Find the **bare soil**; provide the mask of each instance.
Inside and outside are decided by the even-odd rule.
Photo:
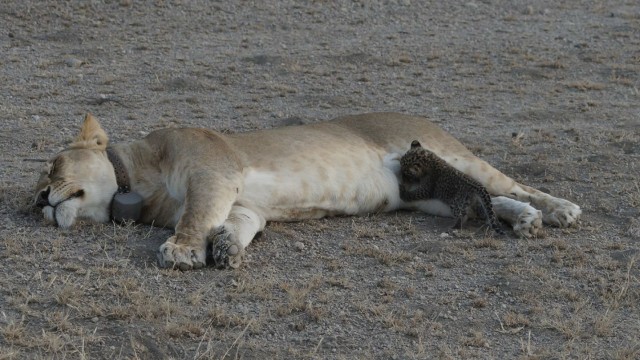
[[[0,359],[48,358],[298,359],[553,358],[632,359],[640,358],[640,179],[640,3],[634,0],[606,1],[175,1],[3,1],[0,5],[0,287]],[[115,143],[137,138],[162,127],[197,126],[232,132],[321,121],[342,115],[375,111],[395,111],[428,116],[467,144],[474,152],[517,180],[576,202],[585,211],[578,228],[547,228],[544,237],[533,239],[488,239],[472,228],[444,237],[453,220],[406,212],[272,225],[248,249],[249,261],[236,271],[221,271],[210,268],[185,273],[157,268],[155,251],[172,231],[143,225],[83,224],[67,231],[44,224],[42,216],[26,207],[42,163],[27,160],[50,158],[76,134],[85,111],[97,115]]]

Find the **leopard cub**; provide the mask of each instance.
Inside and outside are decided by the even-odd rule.
[[[451,166],[435,154],[421,146],[420,142],[414,140],[411,144],[411,149],[400,159],[402,180],[400,184],[400,198],[406,202],[422,200],[436,199],[441,201],[450,207],[452,215],[457,220],[454,228],[459,229],[467,219],[469,210],[474,211],[477,215],[485,219],[488,225],[498,234],[504,234],[493,210],[490,196],[486,188],[477,181]]]

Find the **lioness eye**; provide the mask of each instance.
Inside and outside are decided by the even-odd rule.
[[[76,198],[84,196],[84,190],[79,190],[70,196],[73,198]]]
[[[59,156],[52,161],[51,166],[49,173],[49,175],[50,177],[54,175],[57,166],[59,166],[62,161],[62,157],[60,156]]]

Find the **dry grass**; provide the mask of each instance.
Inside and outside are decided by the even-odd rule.
[[[581,91],[586,91],[603,90],[606,88],[606,84],[588,81],[571,81],[573,82],[568,82],[564,84],[569,88],[574,89]]]
[[[462,339],[462,344],[466,346],[488,348],[490,345],[489,341],[486,338],[482,332],[478,331],[472,331],[470,334]]]
[[[393,265],[411,260],[413,255],[405,251],[390,251],[381,249],[376,245],[370,246],[354,244],[345,244],[343,248],[346,254],[354,256],[364,256],[378,260],[381,264],[388,265]]]

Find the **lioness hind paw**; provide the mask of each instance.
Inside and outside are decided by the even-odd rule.
[[[576,224],[582,213],[580,207],[568,201],[564,200],[561,204],[557,204],[556,208],[549,212],[544,214],[543,221],[554,226],[561,227],[570,227],[576,225]]]
[[[209,247],[207,253],[207,264],[211,265],[217,268],[223,269],[230,268],[238,268],[242,262],[244,254],[244,250],[238,245],[225,240],[221,240]]]
[[[530,206],[526,206],[528,207],[518,216],[517,220],[513,225],[513,229],[516,234],[520,237],[530,238],[531,237],[537,237],[541,230],[543,225],[542,218],[542,212]]]

